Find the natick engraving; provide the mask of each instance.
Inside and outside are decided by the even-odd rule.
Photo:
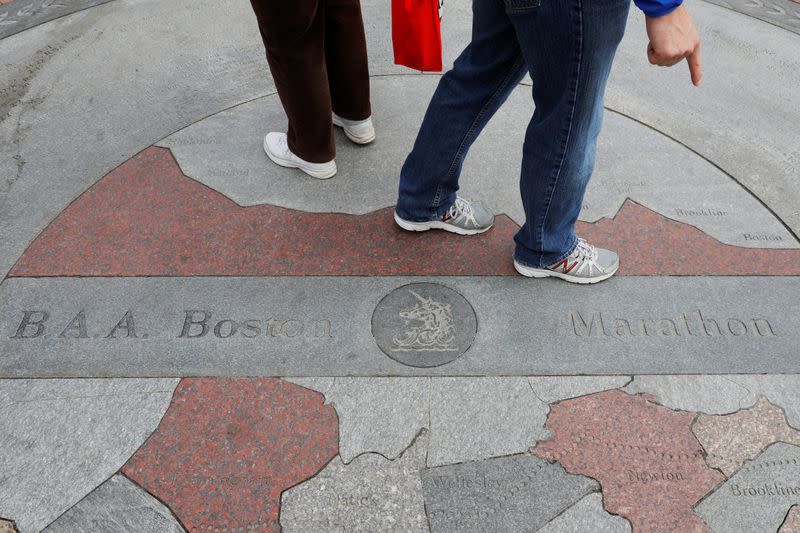
[[[580,337],[749,337],[775,337],[777,334],[770,321],[764,318],[712,318],[704,315],[699,308],[675,318],[612,317],[605,313],[598,311],[583,313],[579,311],[573,311],[568,314],[569,334]]]
[[[432,298],[426,298],[413,291],[408,291],[418,300],[413,308],[400,311],[400,316],[411,326],[404,332],[397,335],[393,338],[392,351],[413,351],[458,352],[459,348],[456,341],[456,330],[453,316],[452,305],[438,302]]]

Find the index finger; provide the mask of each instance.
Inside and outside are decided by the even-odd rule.
[[[689,66],[692,83],[696,86],[700,85],[702,79],[701,56],[700,45],[699,42],[694,51],[686,58]]]

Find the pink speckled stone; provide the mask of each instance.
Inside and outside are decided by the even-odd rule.
[[[592,224],[580,222],[576,225],[576,233],[595,245],[617,251],[621,258],[621,265],[618,275],[683,275],[692,276],[715,275],[734,276],[757,275],[776,275],[787,276],[800,274],[800,249],[762,249],[744,248],[722,243],[693,226],[667,218],[627,199],[623,206],[614,218],[600,220]]]
[[[109,173],[63,211],[28,248],[8,275],[15,276],[251,276],[363,275],[386,276],[413,275],[474,275],[497,276],[516,275],[512,265],[513,237],[518,228],[507,216],[497,216],[494,229],[484,234],[467,238],[442,232],[408,233],[395,227],[391,208],[360,216],[303,212],[266,205],[242,208],[221,194],[184,176],[168,149],[150,147]],[[800,275],[800,250],[753,249],[724,245],[694,227],[668,219],[628,200],[613,219],[604,219],[592,224],[579,222],[575,231],[595,244],[618,251],[622,259],[619,275]]]
[[[564,401],[553,405],[546,425],[554,434],[552,438],[537,445],[533,453],[552,461],[559,461],[568,472],[592,477],[601,483],[606,510],[629,519],[635,533],[694,533],[707,532],[707,528],[692,510],[692,506],[725,478],[705,464],[701,447],[690,428],[695,413],[673,411],[651,402],[648,395],[629,395],[616,389]]]
[[[148,148],[104,177],[62,212],[25,252],[10,276],[244,276],[323,275],[515,275],[512,263],[514,224],[508,217],[498,217],[494,228],[485,234],[469,238],[441,232],[407,233],[395,226],[390,208],[361,216],[303,212],[267,205],[243,208],[219,193],[183,175],[168,149]]]
[[[791,507],[785,520],[780,529],[778,533],[800,533],[800,506],[795,506]]]
[[[700,415],[693,426],[694,433],[708,454],[707,459],[709,466],[720,469],[727,476],[732,476],[745,461],[755,458],[769,445],[779,441],[800,446],[800,432],[789,426],[783,409],[770,403],[765,397],[761,396],[753,407],[727,415]]]
[[[123,473],[171,508],[188,531],[280,531],[278,521],[281,492],[315,475],[338,453],[338,419],[333,408],[325,405],[321,394],[275,378],[188,378],[182,380],[175,391],[173,401],[155,432],[122,469]]]

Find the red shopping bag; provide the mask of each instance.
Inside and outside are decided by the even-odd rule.
[[[392,0],[392,34],[395,63],[422,71],[442,71],[442,43],[440,27],[440,9],[439,0]]]

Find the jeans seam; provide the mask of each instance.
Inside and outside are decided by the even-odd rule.
[[[456,163],[463,153],[465,145],[472,134],[481,118],[485,115],[487,109],[497,98],[500,93],[508,84],[514,72],[518,69],[522,62],[522,53],[519,52],[512,65],[505,77],[483,106],[464,135],[455,155],[447,172],[444,176],[445,179],[451,176],[455,169]],[[440,181],[431,211],[434,216],[438,216],[438,208],[443,185]]]
[[[553,264],[557,263],[571,255],[577,246],[578,241],[577,237],[572,236],[572,243],[568,249],[568,251],[560,255],[555,259],[551,261],[546,265],[543,265],[542,260],[542,255],[541,253],[536,266],[530,264],[523,260],[521,262],[517,257],[517,253],[514,254],[514,259],[526,266],[534,268],[546,268]]]
[[[577,104],[577,95],[579,91],[580,79],[582,68],[583,24],[582,19],[582,0],[577,0],[578,8],[578,21],[579,25],[578,40],[578,55],[576,80],[574,85],[566,138],[563,151],[560,157],[554,181],[547,200],[547,205],[544,212],[540,229],[540,242],[544,245],[544,230],[551,205],[559,180],[571,139],[575,108]],[[540,255],[539,266],[542,267],[542,259]]]
[[[551,264],[557,263],[570,256],[577,246],[577,242],[578,242],[577,238],[572,237],[574,238],[570,240],[572,241],[572,243],[569,248],[568,251],[562,254],[555,259]]]

